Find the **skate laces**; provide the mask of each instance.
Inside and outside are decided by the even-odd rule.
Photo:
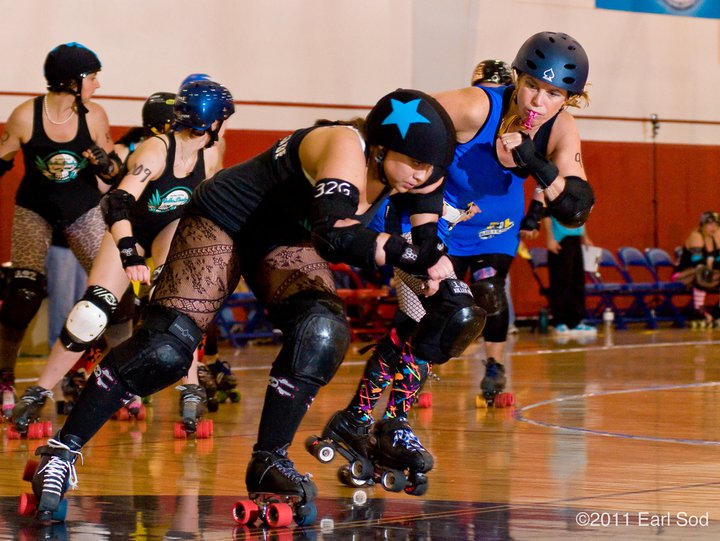
[[[70,489],[76,489],[78,485],[78,480],[75,465],[67,460],[57,456],[52,456],[48,461],[37,473],[44,473],[42,491],[62,497],[63,493],[63,486],[66,473],[68,482]],[[66,445],[55,439],[48,439],[48,446],[52,448],[63,449],[79,457],[82,464],[84,459],[82,453],[71,449]]]
[[[35,403],[44,402],[47,398],[54,402],[54,394],[52,390],[45,389],[39,386],[32,388],[28,389],[24,395],[19,400],[29,405]],[[42,389],[39,391],[36,389]]]
[[[395,432],[393,438],[393,448],[399,444],[400,444],[405,448],[411,451],[425,451],[425,449],[419,441],[418,437],[409,429],[400,429]]]
[[[185,386],[176,386],[176,390],[178,390],[183,394],[181,398],[184,403],[193,403],[198,404],[202,401],[202,397],[195,393],[190,389]]]
[[[285,477],[289,479],[293,482],[309,481],[311,479],[312,475],[308,473],[304,475],[302,475],[295,469],[292,461],[288,458],[286,448],[281,448],[275,451],[274,455],[281,457],[279,460],[274,461],[272,465]]]

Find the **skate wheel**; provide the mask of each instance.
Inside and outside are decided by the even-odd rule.
[[[36,512],[38,502],[37,498],[34,494],[30,493],[24,493],[20,495],[20,500],[18,508],[18,514],[22,516],[32,516]]]
[[[427,491],[429,485],[427,476],[423,474],[416,474],[414,479],[412,479],[410,485],[404,488],[405,493],[415,496],[420,496],[424,495]]]
[[[208,399],[207,406],[209,412],[214,412],[218,411],[219,407],[219,404],[217,399],[213,397]]]
[[[7,428],[6,432],[8,439],[13,440],[17,440],[21,439],[21,433],[17,431],[17,430],[14,425],[9,425]]]
[[[141,404],[140,404],[135,415],[136,419],[139,420],[145,420],[147,415],[147,411],[145,406]]]
[[[487,401],[485,399],[483,395],[484,394],[477,394],[475,400],[476,408],[481,409],[487,409],[488,407]]]
[[[123,406],[117,411],[113,417],[117,420],[124,421],[128,420],[130,416],[130,414],[128,410]]]
[[[400,470],[387,470],[382,474],[381,479],[382,486],[388,491],[393,492],[400,492],[407,486],[407,478]]]
[[[300,526],[306,526],[314,523],[317,517],[317,508],[313,502],[308,502],[307,504],[299,506],[296,511],[295,518],[295,522]]]
[[[37,431],[38,428],[37,423],[30,423],[27,430],[26,435],[27,439],[32,440],[36,439],[40,439],[42,436],[38,436]]]
[[[174,437],[177,439],[186,439],[187,437],[187,433],[183,424],[184,423],[177,422],[175,424],[174,422],[174,427],[173,431],[174,433]]]
[[[352,462],[349,466],[349,470],[351,474],[355,479],[365,481],[371,477],[374,470],[374,467],[370,461],[366,460],[359,459]]]
[[[212,421],[206,420],[200,420],[197,425],[196,432],[196,437],[203,439],[210,438],[213,433],[213,426]]]
[[[290,505],[286,503],[273,503],[268,506],[265,518],[268,525],[272,527],[284,527],[290,525],[293,520],[293,511]]]
[[[217,396],[218,403],[225,403],[228,397],[227,393],[224,391],[218,391]]]
[[[240,402],[241,398],[241,396],[239,392],[234,390],[229,392],[228,395],[232,403],[236,403]]]
[[[64,522],[66,518],[68,509],[68,501],[63,498],[60,502],[56,510],[52,512],[52,519],[59,522]]]
[[[368,482],[368,480],[364,478],[357,478],[353,476],[348,465],[344,465],[338,469],[338,478],[341,483],[347,486],[355,488],[361,487],[365,486]]]
[[[499,393],[494,400],[494,407],[499,408],[510,407],[514,405],[515,401],[513,393]]]
[[[233,511],[233,517],[236,523],[243,525],[255,523],[260,513],[257,504],[251,501],[245,500],[239,500],[234,504]]]
[[[432,405],[432,394],[430,393],[421,393],[418,398],[418,407],[423,408],[430,408]]]
[[[31,482],[37,469],[39,462],[35,460],[31,459],[26,462],[22,477],[23,481]]]
[[[44,437],[48,437],[52,436],[53,432],[52,422],[50,421],[46,421],[43,423],[44,433]]]

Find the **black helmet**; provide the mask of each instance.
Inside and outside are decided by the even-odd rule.
[[[711,211],[706,211],[701,214],[700,221],[701,226],[705,225],[709,223],[715,223],[720,224],[720,216],[717,212]]]
[[[366,117],[367,144],[382,146],[389,150],[398,152],[443,170],[452,162],[456,138],[453,123],[444,108],[432,97],[418,90],[399,89],[381,98]]]
[[[512,71],[509,65],[504,61],[493,59],[488,59],[478,63],[473,72],[472,77],[471,84],[474,85],[486,83],[492,83],[500,85],[509,85],[513,83]]]
[[[174,117],[174,107],[176,94],[167,92],[156,92],[149,97],[145,102],[142,109],[142,119],[143,127],[157,134],[161,134],[167,132],[172,124]]]
[[[80,86],[83,78],[92,73],[100,71],[102,67],[100,61],[95,53],[81,44],[73,42],[60,45],[49,52],[45,60],[44,71],[49,90],[72,92],[71,83],[75,82],[79,85],[75,92],[78,96],[81,90]]]
[[[587,56],[582,46],[572,37],[564,33],[542,32],[534,35],[527,39],[518,52],[512,64],[513,68],[520,72],[525,73],[559,88],[566,90],[571,94],[582,94],[588,77],[589,65]]]

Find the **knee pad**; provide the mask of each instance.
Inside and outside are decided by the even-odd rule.
[[[201,341],[203,332],[189,317],[174,310],[151,305],[146,319],[134,335],[114,349],[104,358],[101,364],[110,367],[127,388],[133,393],[142,396],[150,395],[172,384],[187,374],[192,362],[194,351]]]
[[[109,290],[97,285],[93,285],[88,287],[82,298],[74,305],[67,317],[64,328],[61,332],[60,339],[64,347],[70,351],[83,352],[92,342],[100,337],[106,329],[111,316],[118,306],[118,300]]]
[[[7,271],[8,276],[5,295],[0,312],[0,322],[6,326],[18,329],[26,329],[39,309],[43,299],[47,296],[46,275],[30,269],[12,268]]]
[[[476,305],[469,287],[462,280],[446,279],[441,282],[439,291],[425,300],[426,313],[411,337],[410,342],[416,356],[434,364],[443,364],[453,357],[459,356],[482,332],[486,318],[485,311]]]
[[[280,310],[282,311],[284,344],[276,360],[276,366],[284,368],[300,380],[311,384],[324,385],[330,381],[339,367],[350,345],[351,335],[341,302],[336,296],[325,293],[312,292],[311,296],[305,293],[296,294],[285,301]]]
[[[508,307],[505,285],[505,277],[498,279],[492,278],[475,282],[469,287],[477,305],[483,309],[488,317],[500,314],[503,310],[507,311]]]

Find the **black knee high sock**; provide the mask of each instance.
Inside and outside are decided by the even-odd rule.
[[[78,401],[72,409],[59,434],[59,439],[72,435],[87,443],[112,415],[130,399],[134,396],[115,375],[111,368],[104,366],[102,363],[96,367],[79,397]]]
[[[259,427],[258,440],[254,450],[272,451],[291,443],[304,416],[321,386],[304,382],[273,369],[270,375],[270,382],[267,389]]]

